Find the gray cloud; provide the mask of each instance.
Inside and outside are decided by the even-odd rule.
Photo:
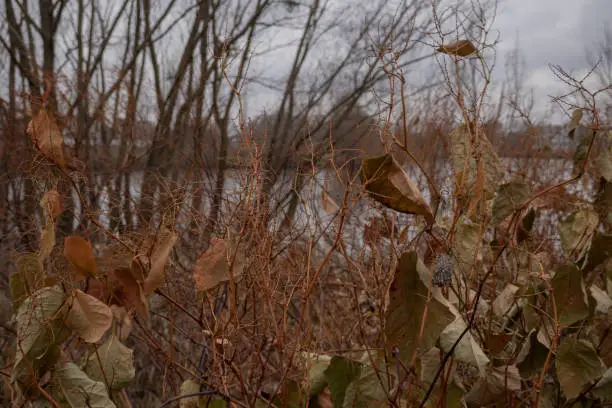
[[[533,85],[540,110],[546,102],[546,96],[562,91],[563,87],[551,71],[548,64],[559,65],[569,72],[579,75],[589,68],[587,53],[596,49],[598,43],[603,40],[605,27],[612,24],[612,0],[502,0],[494,26],[500,32],[500,43],[497,49],[502,60],[517,46],[524,61],[528,87]]]

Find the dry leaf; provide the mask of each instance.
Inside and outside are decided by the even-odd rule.
[[[111,326],[113,316],[111,310],[107,305],[96,298],[77,289],[73,293],[73,300],[66,319],[66,325],[77,333],[85,342],[92,343],[97,343]]]
[[[335,201],[328,193],[328,184],[326,180],[322,189],[321,194],[322,207],[325,212],[329,214],[335,213],[339,210],[339,206]]]
[[[51,220],[55,221],[58,216],[62,213],[60,194],[54,189],[53,189],[46,192],[41,200],[40,205],[46,213],[50,216]]]
[[[569,123],[568,135],[572,140],[573,138],[576,130],[580,125],[580,121],[582,120],[583,114],[583,109],[579,108],[576,108],[572,113],[570,124]]]
[[[171,251],[178,237],[175,233],[166,229],[161,232],[155,248],[151,256],[151,268],[147,277],[144,283],[144,288],[145,294],[149,294],[155,291],[163,282],[165,278],[164,270]]]
[[[56,244],[55,225],[53,222],[48,222],[44,227],[41,233],[39,256],[42,263],[45,261],[51,253]]]
[[[115,300],[119,302],[121,305],[125,305],[127,309],[131,310],[131,309],[135,310],[138,315],[145,319],[148,317],[148,303],[143,290],[142,286],[134,276],[129,268],[119,268],[114,271],[114,273],[121,287],[116,289],[114,293]]]
[[[471,130],[463,125],[454,129],[449,135],[451,154],[451,163],[455,177],[457,189],[460,194],[466,196],[468,202],[473,199],[477,202],[471,205],[476,205],[481,199],[488,200],[493,198],[500,182],[504,179],[504,173],[501,162],[483,129]]]
[[[488,367],[486,374],[482,375],[466,395],[465,400],[469,407],[476,407],[489,406],[504,399],[508,393],[517,392],[521,390],[521,380],[519,371],[515,365],[509,365],[508,366]]]
[[[28,126],[27,131],[33,142],[42,154],[57,164],[63,167],[65,163],[63,152],[63,137],[59,128],[52,114],[44,109],[41,109],[37,115],[32,118]]]
[[[428,286],[430,278],[423,279],[424,275],[431,274],[420,260],[416,252],[412,251],[401,255],[389,291],[389,302],[386,314],[385,334],[387,341],[387,350],[391,353],[397,349],[402,360],[410,363],[416,350],[425,352],[435,345],[440,335],[453,320],[454,316],[448,306],[438,300],[435,296],[430,297]]]
[[[65,238],[64,247],[64,255],[66,258],[73,266],[80,276],[85,277],[95,277],[97,268],[91,244],[86,240],[79,236],[70,236]]]
[[[476,47],[468,40],[460,40],[453,43],[441,45],[436,51],[450,55],[455,55],[463,57],[468,56],[476,52]]]
[[[417,186],[409,177],[400,165],[394,159],[391,155],[387,154],[382,156],[374,157],[364,160],[360,175],[361,180],[370,196],[384,205],[396,211],[422,215],[430,226],[434,221],[434,217],[431,209],[423,197]]]
[[[202,253],[196,263],[194,270],[194,277],[199,291],[207,291],[230,279],[228,259],[228,255],[231,255],[226,240],[215,238],[210,239],[210,247]],[[242,273],[243,268],[241,262],[235,262],[232,272],[233,279],[237,279]]]

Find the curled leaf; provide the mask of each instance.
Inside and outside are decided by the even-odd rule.
[[[186,395],[195,394],[200,392],[200,385],[192,380],[189,379],[184,381],[181,385],[180,390],[180,395]],[[197,395],[192,397],[187,397],[181,398],[179,408],[197,408],[200,406],[199,401],[200,399]]]
[[[433,213],[415,184],[391,155],[387,154],[382,156],[374,157],[364,160],[360,175],[361,180],[370,196],[384,205],[392,209],[404,213],[423,215],[428,223],[432,224],[434,220]]]
[[[342,357],[334,356],[331,360],[330,364],[324,372],[324,376],[330,390],[331,395],[331,399],[335,407],[340,407],[344,406],[346,391],[350,383],[360,376],[362,368],[362,364]]]
[[[595,285],[591,285],[589,289],[589,293],[595,302],[594,308],[595,312],[599,313],[606,314],[612,309],[612,300],[606,291],[601,289]]]
[[[15,313],[19,308],[20,304],[31,294],[44,286],[45,275],[41,261],[38,255],[33,253],[21,253],[16,259],[15,264],[17,271],[9,276],[9,283],[13,305]]]
[[[463,57],[469,56],[477,51],[476,47],[468,40],[460,40],[455,42],[441,45],[437,50],[439,52],[450,55],[455,55]]]
[[[138,315],[145,320],[148,318],[149,310],[148,302],[141,284],[134,276],[130,268],[118,268],[113,272],[119,283],[118,287],[115,290],[113,295],[116,302],[124,306],[129,310],[135,310]]]
[[[452,244],[453,244],[453,252],[456,256],[461,264],[468,266],[474,264],[475,256],[478,260],[478,251],[480,246],[481,240],[480,225],[473,223],[469,223],[464,220],[457,221],[456,229]]]
[[[506,285],[506,286],[494,301],[492,305],[494,314],[499,317],[506,315],[510,310],[515,303],[515,296],[520,288],[510,283]]]
[[[537,334],[534,329],[527,335],[517,358],[517,366],[520,372],[522,378],[527,379],[540,374],[545,363],[549,352],[549,349],[540,342],[537,338]]]
[[[612,368],[609,368],[595,386],[592,391],[593,395],[594,395],[602,399],[607,401],[612,400]]]
[[[50,219],[43,227],[41,234],[40,244],[39,255],[41,262],[44,262],[50,255],[56,243],[55,225]]]
[[[583,267],[583,272],[587,272],[591,271],[599,265],[604,263],[612,258],[612,234],[604,234],[596,232],[591,244],[586,261]]]

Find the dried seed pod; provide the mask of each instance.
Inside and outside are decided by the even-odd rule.
[[[452,278],[453,266],[452,259],[447,253],[442,253],[436,258],[435,262],[433,275],[432,280],[434,285],[440,287],[447,287],[451,286],[452,282]]]

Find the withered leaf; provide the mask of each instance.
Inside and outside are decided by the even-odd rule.
[[[144,288],[145,294],[149,294],[153,292],[164,282],[165,276],[165,266],[168,260],[171,251],[178,237],[174,232],[167,229],[160,232],[158,240],[151,257],[151,268],[144,282]]]
[[[66,325],[73,330],[86,342],[91,343],[95,343],[99,341],[107,330],[111,327],[113,315],[110,307],[96,298],[81,291],[82,290],[74,289],[72,297],[72,301],[66,319]]]
[[[42,154],[60,166],[64,167],[65,163],[63,152],[63,136],[52,113],[42,108],[37,115],[32,118],[28,126],[27,131],[33,142]]]
[[[97,268],[91,244],[86,240],[79,236],[70,236],[65,238],[64,247],[64,255],[66,258],[73,266],[79,275],[83,277],[95,277]]]
[[[146,319],[148,315],[148,303],[143,290],[142,286],[134,276],[130,268],[119,268],[114,271],[116,277],[119,282],[121,287],[114,291],[115,300],[119,302],[120,305],[125,305],[127,309],[134,309],[139,316]]]
[[[55,188],[46,192],[41,200],[40,204],[45,212],[45,216],[52,221],[55,221],[58,216],[62,212],[60,195]]]
[[[241,260],[237,259],[232,269],[232,274],[230,277],[230,266],[229,262],[231,259],[232,253],[226,239],[211,238],[210,243],[210,247],[201,254],[196,263],[194,270],[194,277],[198,290],[205,292],[232,278],[236,280],[242,275],[243,267]]]
[[[392,209],[403,213],[416,214],[424,216],[428,224],[433,224],[434,220],[433,213],[416,185],[408,176],[399,164],[395,161],[391,155],[387,154],[382,156],[374,157],[364,160],[360,175],[361,180],[370,196],[384,205]]]
[[[468,40],[460,40],[452,43],[444,44],[437,49],[437,51],[446,54],[451,55],[455,55],[463,57],[469,56],[477,51],[476,47]]]

